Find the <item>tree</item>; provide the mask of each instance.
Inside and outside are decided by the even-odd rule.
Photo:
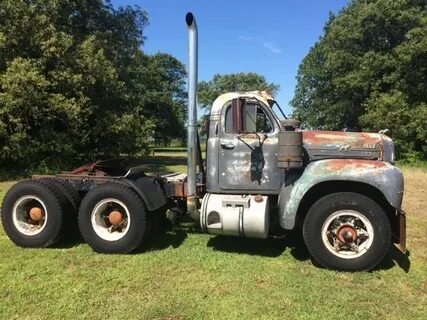
[[[144,43],[143,29],[148,23],[146,12],[137,7],[122,7],[114,10],[109,1],[57,0],[30,1],[20,0],[2,0],[0,4],[0,103],[0,166],[5,167],[12,166],[20,168],[55,167],[65,168],[84,161],[117,156],[124,154],[133,155],[146,152],[153,141],[165,141],[176,136],[181,137],[185,114],[184,101],[184,66],[172,56],[161,54],[151,56],[145,55],[140,48]]]
[[[164,145],[168,143],[173,139],[185,139],[185,130],[184,125],[186,118],[186,102],[187,94],[185,90],[185,76],[186,74],[184,65],[175,58],[168,54],[159,53],[152,56],[148,56],[138,52],[129,70],[131,80],[129,84],[131,88],[132,98],[132,103],[135,107],[136,112],[153,123],[152,137],[156,143]]]
[[[331,16],[325,27],[324,34],[311,49],[300,65],[297,77],[297,84],[294,97],[291,103],[294,109],[294,116],[310,127],[320,127],[325,129],[376,130],[388,128],[397,145],[400,152],[405,153],[422,150],[427,144],[427,108],[425,96],[427,89],[427,16],[425,0],[374,0],[364,1],[354,0],[336,16]]]
[[[205,109],[210,107],[216,98],[220,95],[229,92],[265,91],[269,92],[273,95],[277,93],[280,87],[279,85],[267,82],[265,77],[256,73],[251,72],[247,73],[239,73],[222,75],[218,74],[214,75],[212,80],[200,82],[198,86],[198,100],[200,107]]]
[[[198,85],[198,101],[199,105],[203,110],[208,111],[211,107],[215,99],[222,94],[230,92],[266,91],[273,95],[278,93],[280,86],[277,84],[267,82],[266,78],[263,76],[253,72],[248,73],[240,73],[220,75],[221,74],[215,74],[212,80],[208,81],[201,81]],[[198,122],[199,132],[202,140],[206,140],[207,134],[205,125],[209,115],[205,114],[200,117]]]

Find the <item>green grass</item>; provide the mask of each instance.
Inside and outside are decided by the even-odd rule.
[[[187,151],[187,147],[156,147],[152,148],[152,150],[157,153],[158,152],[185,152]]]
[[[422,160],[424,161],[418,161],[411,163],[410,163],[403,161],[398,161],[397,164],[399,167],[404,168],[415,168],[422,169],[425,171],[427,171],[427,160]]]
[[[177,172],[186,172],[187,160],[187,152],[175,152],[171,153],[165,152],[157,152],[152,156],[147,156],[132,160],[127,162],[127,167],[131,167],[134,166],[143,168],[145,172],[156,175],[159,174]]]
[[[94,253],[87,244],[77,240],[59,243],[55,248],[43,249],[23,249],[15,246],[0,229],[0,319],[227,319],[341,319],[345,318],[364,319],[422,319],[427,315],[427,262],[426,239],[427,225],[426,206],[427,174],[424,170],[404,168],[407,190],[405,196],[404,207],[408,214],[408,233],[409,259],[393,249],[378,270],[367,273],[341,273],[317,268],[311,261],[298,233],[291,234],[287,239],[256,240],[224,237],[201,234],[190,222],[174,228],[150,240],[143,252],[130,255],[105,255]],[[179,166],[171,168],[173,161],[167,154],[156,154],[151,168],[173,170],[185,165],[185,155],[176,155]],[[11,183],[0,183],[0,199],[4,194]]]

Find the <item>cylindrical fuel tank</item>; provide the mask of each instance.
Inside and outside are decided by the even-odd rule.
[[[202,202],[201,217],[201,228],[206,232],[214,234],[239,236],[253,238],[267,238],[269,229],[269,204],[267,196],[255,195],[235,195],[213,194],[208,193],[204,197]]]

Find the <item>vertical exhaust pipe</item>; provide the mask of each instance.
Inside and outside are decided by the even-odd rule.
[[[197,93],[198,71],[198,33],[196,21],[194,15],[190,12],[188,12],[185,18],[189,33],[189,53],[188,76],[188,130],[187,151],[188,155],[187,166],[187,211],[192,218],[197,221],[199,220],[198,203],[198,198],[196,192],[196,185],[197,145]]]

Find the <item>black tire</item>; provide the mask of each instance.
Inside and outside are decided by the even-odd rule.
[[[322,266],[326,268],[345,271],[365,271],[370,270],[377,266],[383,259],[389,250],[391,245],[391,230],[390,223],[383,209],[373,200],[363,195],[350,192],[331,193],[315,202],[309,210],[305,218],[303,226],[303,235],[305,243],[314,260]],[[350,210],[357,216],[366,218],[367,223],[372,227],[373,235],[368,235],[373,238],[371,244],[359,253],[356,251],[355,257],[349,257],[345,258],[341,256],[329,247],[326,242],[328,238],[324,241],[322,237],[322,230],[328,219],[341,210]],[[354,255],[351,251],[349,255]]]
[[[141,198],[132,190],[126,186],[115,182],[107,182],[90,190],[83,199],[79,210],[78,219],[80,231],[85,241],[91,246],[94,251],[102,253],[129,253],[141,247],[146,237],[147,231],[147,225],[146,212]],[[98,203],[107,199],[116,199],[123,203],[128,209],[130,217],[130,223],[126,233],[120,239],[114,240],[107,240],[102,237],[95,231],[91,220],[93,211]]]
[[[63,220],[63,207],[56,191],[50,185],[43,181],[35,180],[26,180],[18,183],[11,187],[5,196],[2,205],[1,218],[4,229],[9,238],[18,246],[36,248],[47,247],[57,242],[61,235]],[[27,196],[31,196],[39,198],[45,206],[46,210],[46,219],[44,223],[44,228],[38,234],[30,235],[19,230],[13,219],[14,214],[14,206],[21,198]],[[22,209],[26,206],[22,204]]]
[[[62,225],[61,236],[69,236],[78,229],[77,217],[79,205],[79,196],[76,190],[66,181],[60,179],[54,178],[42,178],[36,180],[46,183],[55,193],[60,201],[62,209],[63,215],[63,221]]]
[[[67,200],[69,206],[71,206],[73,212],[75,217],[77,217],[77,215],[81,200],[81,198],[78,192],[72,185],[69,181],[61,179],[55,178],[51,178],[48,180],[50,180],[60,189]]]

